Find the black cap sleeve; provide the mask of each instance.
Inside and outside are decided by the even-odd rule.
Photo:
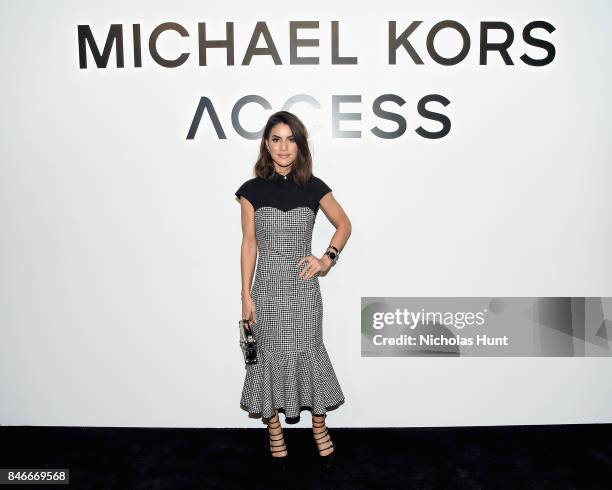
[[[235,196],[239,198],[242,196],[248,200],[252,205],[255,209],[257,203],[256,199],[256,195],[253,184],[253,180],[248,180],[241,185],[235,193]]]
[[[317,177],[313,177],[312,181],[312,185],[313,193],[315,200],[318,203],[323,196],[332,191],[332,189],[321,179]]]

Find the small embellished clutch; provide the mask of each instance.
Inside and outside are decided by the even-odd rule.
[[[256,352],[257,353],[256,347],[257,343],[253,332],[251,324],[249,319],[242,319],[239,321],[240,339],[239,343],[243,353],[244,361],[246,365],[258,363],[257,362]]]

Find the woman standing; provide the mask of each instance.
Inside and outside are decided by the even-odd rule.
[[[323,180],[312,175],[312,159],[308,144],[308,133],[301,121],[292,113],[281,111],[270,116],[265,127],[255,168],[255,177],[243,183],[235,194],[240,200],[243,237],[241,249],[242,301],[242,318],[251,320],[257,344],[257,363],[247,365],[240,407],[261,418],[268,426],[272,460],[286,460],[288,455],[278,414],[281,410],[287,418],[299,417],[301,410],[307,407],[312,413],[313,436],[320,456],[328,463],[334,453],[334,446],[325,423],[327,410],[335,408],[344,402],[344,396],[324,345],[322,328],[323,308],[318,276],[326,274],[336,262],[351,233],[351,222]],[[311,254],[312,233],[319,206],[336,229],[329,246],[321,258]],[[253,286],[251,287],[256,260],[259,255]]]

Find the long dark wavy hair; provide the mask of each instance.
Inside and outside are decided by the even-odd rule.
[[[265,126],[260,145],[259,155],[254,167],[254,172],[257,177],[270,178],[274,172],[274,163],[266,147],[265,140],[269,139],[272,128],[279,123],[284,123],[290,127],[295,141],[298,148],[297,154],[291,170],[291,175],[295,183],[302,186],[309,182],[312,177],[312,158],[308,143],[308,133],[306,128],[299,118],[290,112],[284,111],[278,111],[270,116]]]

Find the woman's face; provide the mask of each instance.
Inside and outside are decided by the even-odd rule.
[[[282,166],[287,166],[294,162],[297,156],[298,151],[298,147],[295,141],[290,127],[283,123],[279,123],[272,127],[269,138],[266,143],[272,158],[276,163]]]

